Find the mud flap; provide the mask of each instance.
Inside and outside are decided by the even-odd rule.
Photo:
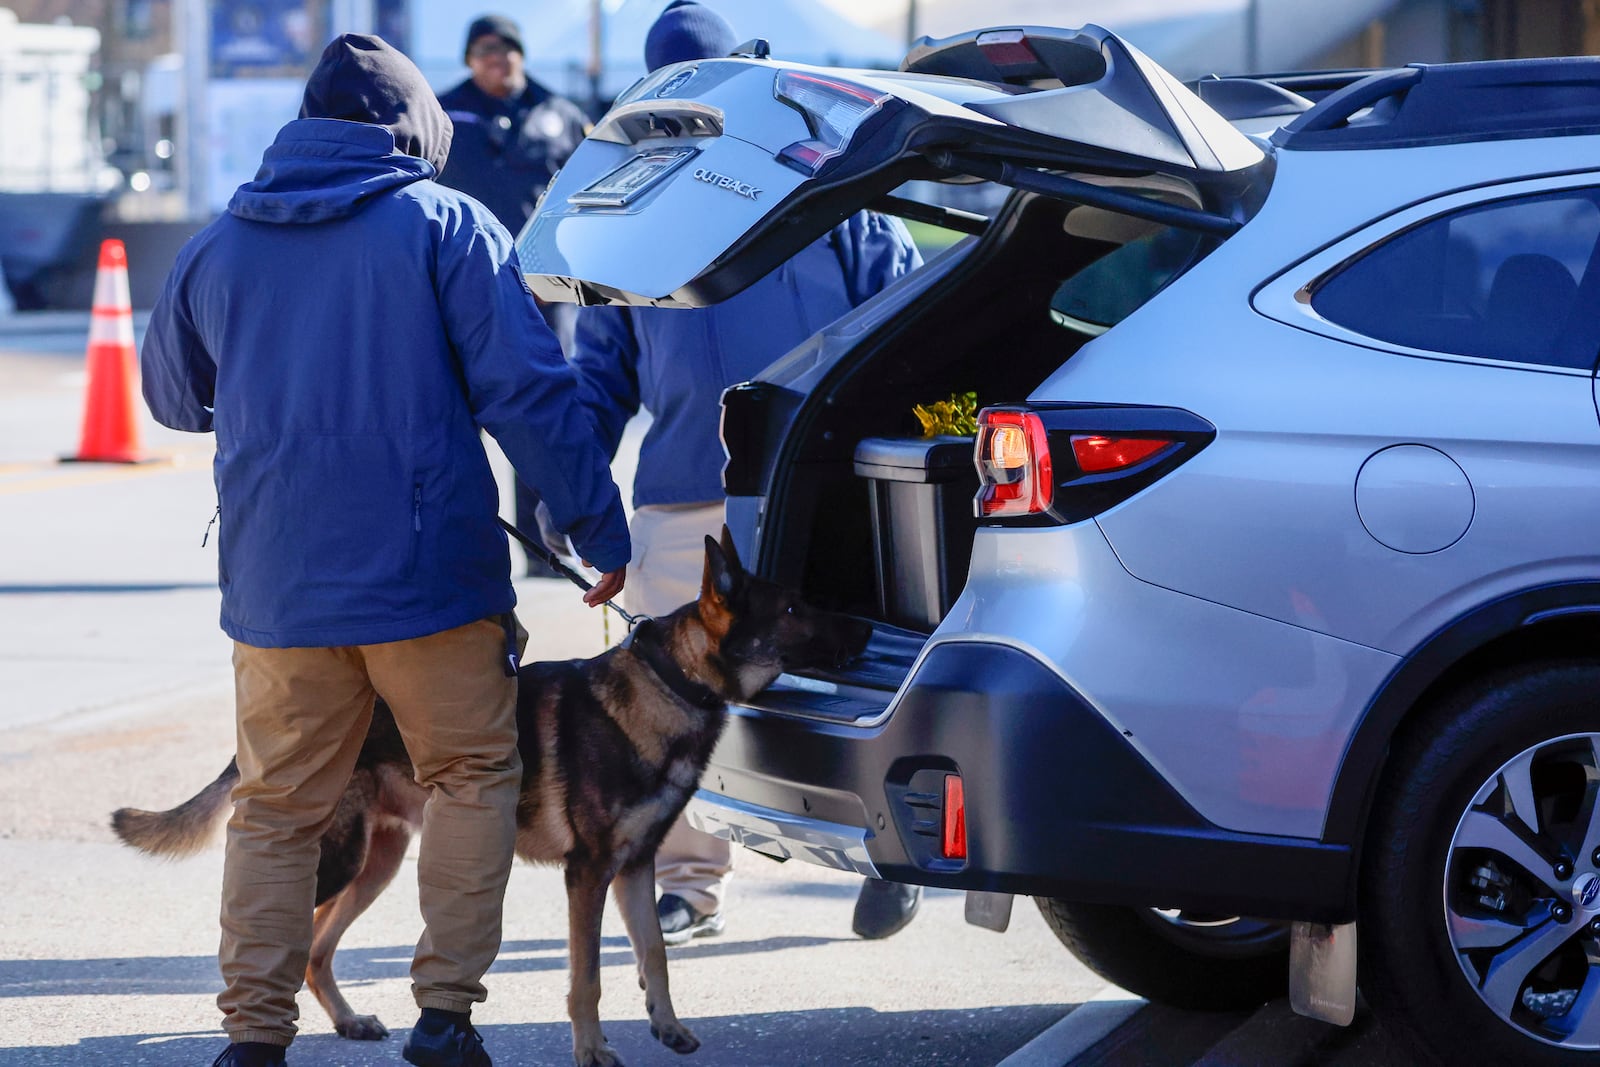
[[[1297,1014],[1342,1026],[1349,1026],[1355,1016],[1357,937],[1355,922],[1333,925],[1297,921],[1292,924],[1290,964],[1290,1005]]]
[[[1012,894],[967,891],[965,895],[964,917],[967,923],[1000,933],[1005,932],[1009,925],[1014,899]]]

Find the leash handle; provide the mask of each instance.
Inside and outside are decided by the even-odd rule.
[[[593,589],[593,584],[567,565],[560,556],[548,549],[542,542],[532,538],[502,516],[497,516],[500,526],[527,550],[532,552],[556,571],[586,592]],[[609,600],[604,604],[630,624],[630,628],[636,626],[643,616],[632,615]]]

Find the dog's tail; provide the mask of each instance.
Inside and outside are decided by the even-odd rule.
[[[236,759],[231,761],[219,776],[192,798],[167,811],[153,812],[131,808],[120,808],[111,815],[112,829],[123,842],[144,852],[174,858],[191,855],[201,850],[213,834],[215,826],[227,808],[231,790],[239,775]]]

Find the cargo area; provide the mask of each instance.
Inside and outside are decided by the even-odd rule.
[[[978,487],[970,436],[925,437],[912,408],[975,392],[977,407],[1023,402],[1046,377],[1213,248],[1219,239],[1087,206],[1020,192],[1012,196],[961,265],[915,302],[922,314],[898,317],[891,329],[844,353],[793,416],[788,431],[763,459],[768,491],[758,567],[770,577],[796,585],[815,603],[872,619],[887,642],[880,651],[889,660],[912,656],[958,597],[966,580],[974,529],[973,497]],[[1162,200],[1199,202],[1172,178],[1144,178],[1121,183]],[[895,671],[887,661],[861,668],[882,682]]]

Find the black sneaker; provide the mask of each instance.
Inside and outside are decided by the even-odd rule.
[[[229,1045],[215,1060],[212,1067],[286,1067],[286,1047],[262,1042],[237,1042]]]
[[[402,1058],[417,1067],[493,1067],[485,1049],[480,1035],[463,1014],[425,1008],[402,1049]]]
[[[918,911],[922,893],[922,887],[869,878],[863,884],[853,914],[852,931],[864,939],[882,939],[897,933],[909,923]]]
[[[674,894],[668,893],[662,895],[658,902],[658,915],[665,943],[670,946],[683,944],[694,938],[716,936],[724,931],[725,921],[720,911],[702,915],[694,909],[682,898]]]

